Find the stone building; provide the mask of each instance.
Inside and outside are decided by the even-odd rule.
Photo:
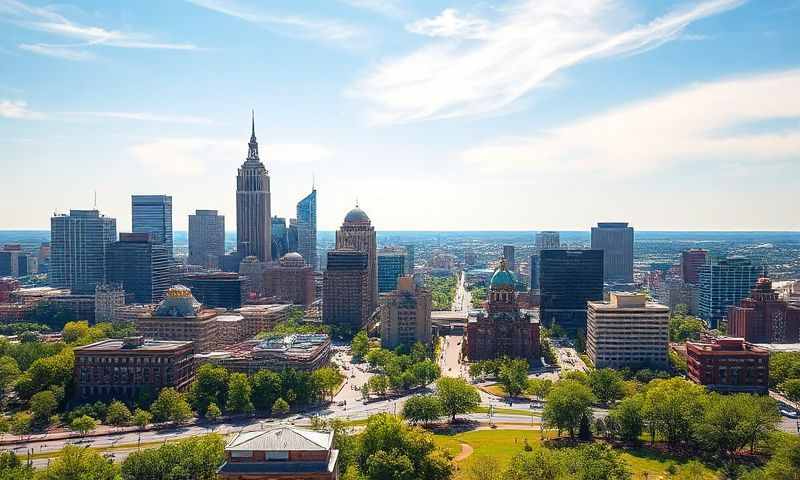
[[[266,168],[259,158],[258,145],[254,130],[254,118],[253,120],[250,140],[248,146],[248,154],[246,160],[238,170],[237,179],[236,204],[237,222],[237,251],[241,258],[254,255],[261,262],[271,261],[271,248],[272,238],[270,178]]]
[[[427,345],[431,342],[432,330],[431,319],[432,299],[430,290],[416,286],[413,276],[401,276],[397,282],[397,288],[392,292],[381,294],[381,308],[380,313],[381,329],[380,331],[382,347],[393,349],[401,345],[411,346],[418,341]]]
[[[279,300],[301,305],[307,305],[313,303],[315,299],[314,271],[312,266],[308,264],[298,252],[289,252],[278,261],[266,265],[263,277],[264,295],[268,297],[274,297]]]
[[[800,306],[792,305],[785,301],[780,299],[777,291],[772,288],[772,283],[770,279],[762,277],[757,282],[749,297],[742,300],[739,306],[730,308],[727,315],[728,327],[728,334],[735,337],[740,337],[751,343],[800,343]]]
[[[341,227],[337,230],[335,248],[339,250],[348,249],[362,252],[367,255],[368,299],[368,309],[370,314],[376,309],[378,297],[377,260],[377,248],[376,233],[367,214],[357,206],[348,212]]]

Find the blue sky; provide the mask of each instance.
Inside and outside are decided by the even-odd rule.
[[[754,229],[797,230],[800,135],[800,0],[700,0],[696,1],[568,0],[457,1],[345,0],[274,2],[218,0],[48,3],[36,0],[0,0],[0,229],[47,228],[52,212],[91,207],[96,189],[99,210],[118,219],[120,232],[130,229],[130,194],[159,193],[173,194],[175,229],[186,229],[187,215],[195,209],[221,209],[234,229],[235,175],[246,154],[251,109],[255,109],[260,152],[272,176],[273,215],[293,216],[295,203],[310,189],[313,175],[319,188],[319,225],[333,230],[357,199],[380,230],[585,229],[598,221],[627,220],[640,229]]]

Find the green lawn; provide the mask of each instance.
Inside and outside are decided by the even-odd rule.
[[[503,414],[512,415],[529,416],[540,415],[542,411],[538,410],[528,410],[505,408],[501,408],[495,407],[493,410],[495,414]],[[479,406],[473,413],[482,413],[487,414],[490,408],[483,406]]]

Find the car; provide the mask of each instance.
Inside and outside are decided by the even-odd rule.
[[[797,411],[789,409],[781,409],[781,414],[786,417],[794,419],[798,418],[799,416]]]

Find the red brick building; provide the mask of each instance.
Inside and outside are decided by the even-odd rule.
[[[766,393],[768,389],[769,359],[769,352],[765,349],[756,346],[746,342],[740,338],[718,338],[707,343],[695,342],[686,342],[686,349],[688,376],[690,380],[714,390],[725,392],[741,392]]]
[[[4,303],[9,301],[11,292],[20,288],[20,283],[15,278],[9,277],[2,277],[0,280],[0,303]]]
[[[800,306],[791,305],[780,299],[778,292],[773,289],[769,278],[760,278],[750,296],[741,301],[739,306],[730,308],[727,315],[728,327],[728,333],[732,336],[744,338],[747,342],[758,343],[795,343],[800,342]]]

